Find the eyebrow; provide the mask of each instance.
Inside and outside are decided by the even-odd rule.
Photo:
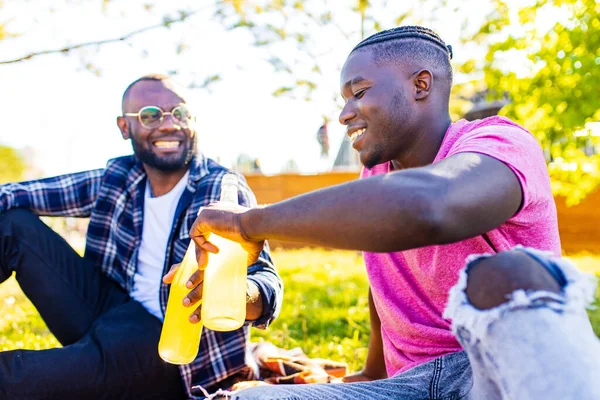
[[[345,89],[353,85],[355,85],[363,82],[367,80],[365,78],[361,76],[358,76],[347,82],[343,85]]]

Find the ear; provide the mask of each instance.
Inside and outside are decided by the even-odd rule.
[[[117,124],[124,140],[126,140],[130,139],[129,131],[128,122],[126,118],[122,116],[118,116],[120,117],[117,117]]]
[[[428,70],[424,69],[419,71],[415,74],[414,80],[415,90],[415,99],[418,101],[423,100],[427,98],[431,92],[433,81],[433,74]]]

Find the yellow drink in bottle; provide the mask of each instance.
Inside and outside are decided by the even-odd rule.
[[[214,331],[230,331],[240,328],[244,323],[246,316],[246,288],[247,266],[247,252],[238,244],[214,234],[207,239],[219,248],[219,254],[209,254],[207,267],[204,272],[203,297],[201,316],[204,326]],[[238,204],[237,175],[227,174],[223,179],[221,189],[221,202],[227,202]]]
[[[210,254],[208,264],[204,273],[202,316],[202,321],[207,328],[217,331],[230,331],[240,328],[244,323],[246,316],[246,286],[247,264],[247,254],[239,244],[213,234],[208,239],[220,249],[219,254]]]
[[[171,285],[166,312],[158,348],[160,357],[167,362],[174,364],[187,364],[191,362],[195,359],[199,349],[200,338],[202,331],[202,320],[194,325],[188,320],[195,307],[184,307],[183,302],[184,297],[191,291],[185,286],[189,278],[198,268],[195,251],[195,243],[191,241],[183,260],[176,273]]]

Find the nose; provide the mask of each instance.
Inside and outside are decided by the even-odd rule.
[[[350,121],[356,117],[356,112],[355,112],[351,102],[350,101],[345,104],[339,116],[339,122],[343,125],[348,125]]]
[[[182,127],[176,123],[171,114],[168,114],[164,115],[163,120],[159,128],[160,131],[173,131],[173,130],[177,131],[182,129]]]

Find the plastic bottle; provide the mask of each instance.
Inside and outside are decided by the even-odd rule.
[[[212,233],[208,239],[220,249],[218,254],[209,254],[207,267],[204,272],[203,295],[201,317],[204,326],[214,331],[230,331],[240,328],[244,323],[246,316],[246,289],[247,267],[247,253],[239,244],[223,238]],[[223,178],[221,190],[221,202],[228,202],[238,204],[238,183],[237,176],[233,174],[228,174]]]

